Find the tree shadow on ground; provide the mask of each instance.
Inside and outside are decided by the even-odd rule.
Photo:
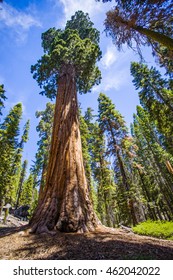
[[[32,235],[32,239],[29,246],[28,245],[16,250],[15,253],[22,259],[24,255],[28,259],[57,260],[117,260],[151,260],[149,259],[158,260],[173,260],[173,242],[165,241],[157,239],[144,237],[144,238],[134,235],[128,235],[105,233],[77,234],[57,233],[54,237],[47,235],[42,236],[38,235]]]
[[[28,225],[23,225],[25,226],[21,226],[17,227],[16,226],[12,226],[8,227],[10,226],[4,227],[6,226],[0,227],[0,238],[5,238],[3,237],[8,236],[18,232],[26,230],[28,227]]]

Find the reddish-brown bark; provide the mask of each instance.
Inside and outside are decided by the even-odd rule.
[[[47,175],[46,185],[44,189],[43,196],[39,203],[31,222],[33,232],[39,233],[56,229],[67,232],[84,232],[92,230],[96,227],[99,222],[95,214],[91,203],[84,169],[81,145],[81,140],[79,128],[78,113],[77,94],[74,69],[72,65],[65,65],[62,69],[60,77],[58,81],[58,91],[55,109],[54,121],[52,139]]]

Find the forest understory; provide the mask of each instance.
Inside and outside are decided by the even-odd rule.
[[[138,235],[119,228],[115,229],[102,226],[97,228],[96,231],[84,234],[74,233],[66,233],[58,232],[54,235],[46,234],[34,235],[29,233],[28,225],[20,226],[8,225],[0,226],[0,259],[7,260],[76,260],[114,260],[169,260],[173,259],[173,241],[171,241]]]

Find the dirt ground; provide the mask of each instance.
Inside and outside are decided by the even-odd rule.
[[[25,259],[28,260],[85,260],[89,259],[98,260],[124,260],[130,260],[165,259],[173,260],[173,241],[169,241],[148,237],[140,236],[122,229],[99,228],[94,232],[84,234],[72,233],[65,233],[57,232],[57,234],[53,236],[47,234],[35,235],[28,233],[27,225],[21,226],[0,226],[0,259],[11,260]]]

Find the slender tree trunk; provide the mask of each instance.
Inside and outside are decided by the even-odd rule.
[[[144,181],[143,176],[140,171],[141,170],[137,169],[138,171],[138,173],[142,183],[142,190],[145,197],[147,201],[147,206],[149,214],[149,218],[154,219],[152,220],[157,220],[157,217],[154,209],[151,208],[149,203],[153,200],[151,197],[151,195],[147,188],[147,187]]]
[[[151,29],[150,29],[140,26],[133,24],[130,23],[132,22],[128,22],[128,21],[121,18],[121,23],[135,30],[151,39],[161,44],[171,50],[173,50],[173,40],[170,36],[169,38],[168,36],[158,32],[159,31],[155,31]],[[116,22],[116,19],[115,20]]]
[[[109,192],[105,190],[104,191],[104,202],[105,206],[106,218],[106,222],[108,227],[111,227],[112,225],[110,214],[109,205],[108,199],[109,195]]]
[[[165,46],[171,50],[173,50],[173,39],[165,35],[150,29],[145,28],[140,26],[133,26],[135,27],[131,27],[136,30],[142,34],[143,34],[155,41]]]
[[[101,177],[101,181],[99,182],[100,198],[100,200],[98,196],[98,198],[100,209],[99,213],[105,217],[106,218],[101,220],[107,223],[105,224],[109,227],[111,227],[110,211],[109,210],[108,203],[109,191],[104,188],[104,183],[103,183],[105,179],[104,172],[103,173],[104,165],[104,160],[102,156],[99,156],[100,167]],[[105,212],[105,215],[103,215],[104,213],[102,212],[104,212],[101,205],[102,204],[102,200],[103,200]]]
[[[169,108],[169,109],[173,114],[173,107],[170,100],[166,99],[163,95],[164,94],[160,93],[160,91],[150,82],[148,82],[148,83],[153,90],[157,96],[157,97],[161,99],[165,105]],[[163,89],[164,91],[164,88]]]
[[[122,158],[121,157],[119,148],[116,142],[116,140],[113,133],[112,127],[109,121],[109,126],[112,138],[114,144],[115,152],[118,162],[120,170],[120,171],[122,178],[123,185],[125,189],[126,192],[130,191],[130,185],[128,181],[128,177],[127,177],[123,162]],[[134,203],[133,199],[129,197],[129,207],[132,220],[133,225],[135,226],[137,223],[137,221],[135,213]]]
[[[58,83],[58,91],[55,110],[53,129],[52,140],[48,167],[46,184],[41,202],[39,201],[38,206],[31,221],[32,231],[39,233],[56,229],[66,232],[84,232],[94,230],[99,223],[99,222],[95,214],[91,203],[84,169],[82,153],[80,133],[79,129],[78,112],[77,95],[74,66],[70,65],[64,65],[61,70],[61,74]]]
[[[4,201],[0,200],[0,216],[2,216],[3,208],[3,202]]]

